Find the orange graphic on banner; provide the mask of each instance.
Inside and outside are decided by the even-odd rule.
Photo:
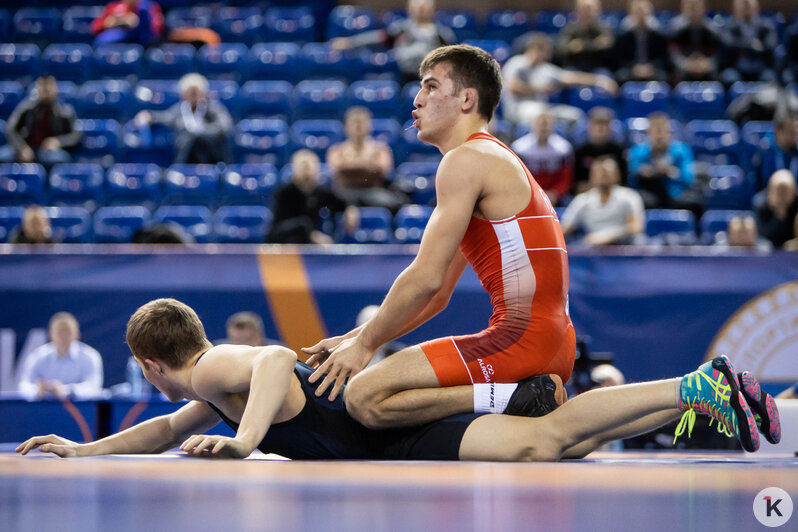
[[[301,255],[293,253],[283,253],[279,254],[258,254],[258,265],[262,283],[280,337],[287,347],[297,352],[298,357],[303,361],[308,357],[300,351],[300,347],[308,347],[327,337],[327,332],[313,296]]]

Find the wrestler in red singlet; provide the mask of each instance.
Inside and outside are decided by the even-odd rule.
[[[526,174],[532,190],[531,198],[526,208],[511,218],[500,220],[487,220],[473,216],[459,248],[475,271],[482,285],[489,292],[494,310],[488,328],[476,334],[442,338],[423,343],[421,347],[432,365],[441,386],[491,382],[515,382],[534,375],[555,373],[566,383],[573,368],[575,353],[575,334],[568,312],[568,266],[565,242],[556,213],[546,195],[520,160],[508,147],[488,133],[474,133],[467,140],[482,139],[491,140],[513,153]]]

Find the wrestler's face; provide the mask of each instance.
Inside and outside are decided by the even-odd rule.
[[[412,114],[415,120],[413,125],[418,131],[418,139],[431,145],[438,145],[444,137],[452,131],[461,113],[462,98],[460,96],[461,90],[455,91],[455,84],[450,77],[451,67],[448,63],[439,63],[423,74],[421,82],[421,87],[414,100],[414,105],[416,109]]]

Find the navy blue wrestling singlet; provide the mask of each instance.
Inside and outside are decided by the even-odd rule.
[[[265,453],[275,453],[291,459],[313,459],[458,460],[461,441],[468,425],[480,415],[474,414],[463,414],[417,427],[382,430],[371,430],[358,423],[347,412],[343,400],[343,389],[334,402],[329,401],[326,396],[316,397],[313,391],[319,383],[311,384],[308,380],[314,370],[298,360],[294,371],[300,381],[306,400],[304,407],[298,415],[287,421],[272,424],[257,449]],[[239,424],[231,420],[214,405],[207,403],[219,415],[226,424],[237,432]]]

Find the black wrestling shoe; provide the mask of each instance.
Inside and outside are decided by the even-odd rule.
[[[517,388],[510,397],[508,404],[503,413],[509,415],[532,417],[541,417],[553,411],[567,400],[567,393],[559,376],[555,374],[534,376],[520,381]]]

